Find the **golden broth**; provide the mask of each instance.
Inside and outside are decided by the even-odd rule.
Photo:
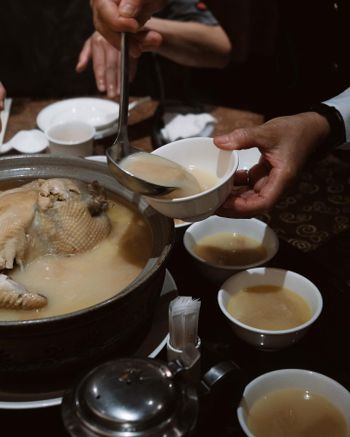
[[[199,240],[193,249],[195,254],[199,257],[212,264],[224,266],[239,266],[256,263],[265,258],[267,254],[266,248],[261,243],[254,239],[234,232],[221,232],[203,238]]]
[[[186,167],[186,171],[195,179],[197,184],[198,184],[199,188],[195,190],[190,189],[187,183],[170,193],[160,197],[168,199],[173,199],[186,197],[203,192],[213,187],[218,183],[219,179],[214,175],[207,171],[197,167],[193,166]]]
[[[286,389],[271,392],[256,401],[249,412],[247,423],[249,428],[255,437],[344,437],[349,436],[346,421],[343,415],[332,403],[322,396],[311,392],[300,389]]]
[[[196,167],[192,165],[188,166],[182,166],[177,163],[154,154],[144,153],[135,153],[124,159],[120,164],[123,169],[142,179],[155,184],[170,186],[178,186],[179,188],[161,197],[167,199],[172,199],[186,197],[202,192],[214,186],[218,181],[217,177],[202,169]]]
[[[236,319],[245,324],[259,329],[272,330],[281,330],[293,328],[306,322],[312,317],[311,309],[306,301],[299,295],[285,288],[273,285],[263,285],[244,288],[233,295],[229,300],[227,309]]]
[[[7,274],[13,279],[22,284],[30,291],[41,293],[48,298],[48,305],[40,310],[24,311],[0,309],[0,320],[21,320],[47,317],[64,314],[91,306],[115,295],[133,281],[142,270],[150,256],[152,245],[152,236],[149,226],[139,213],[119,201],[112,202],[107,211],[112,223],[112,231],[108,237],[91,250],[80,254],[70,256],[48,255],[42,256],[32,261],[21,271],[18,267]]]

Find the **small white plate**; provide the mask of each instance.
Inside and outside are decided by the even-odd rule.
[[[239,163],[237,171],[238,170],[248,170],[256,164],[258,163],[260,158],[261,154],[258,148],[254,147],[249,149],[241,150],[238,151]]]
[[[168,307],[171,300],[177,297],[178,293],[176,284],[170,272],[167,269],[159,301],[156,307],[152,325],[146,337],[143,342],[135,352],[135,356],[143,357],[155,358],[160,352],[166,344],[168,333]],[[62,401],[62,393],[65,389],[64,387],[60,390],[50,392],[50,388],[48,386],[47,391],[40,393],[33,393],[25,392],[22,394],[17,392],[13,394],[9,392],[4,393],[0,389],[0,409],[13,410],[35,409],[51,407],[60,405]],[[11,401],[11,394],[14,399]]]
[[[91,160],[94,161],[101,162],[107,164],[107,159],[106,155],[93,155],[85,157],[85,159]]]
[[[75,98],[59,101],[50,105],[49,105],[40,111],[37,117],[37,125],[42,131],[46,131],[51,125],[74,120],[84,121],[94,126],[99,135],[103,131],[109,131],[112,127],[116,126],[116,122],[119,114],[119,104],[113,101],[102,99],[85,97],[87,98]]]

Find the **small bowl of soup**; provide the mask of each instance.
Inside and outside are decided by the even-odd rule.
[[[318,288],[307,278],[293,271],[276,268],[260,267],[238,272],[223,283],[218,293],[218,304],[223,314],[229,322],[234,333],[244,341],[257,348],[264,350],[276,350],[292,345],[302,338],[311,325],[316,322],[322,310],[323,304],[322,296]]]
[[[238,166],[238,153],[234,151],[227,151],[219,149],[213,142],[212,138],[197,137],[175,141],[158,148],[151,153],[165,158],[179,164],[183,167],[183,171],[175,181],[177,189],[165,195],[159,196],[145,196],[149,204],[156,210],[167,217],[179,219],[186,222],[195,222],[207,218],[217,210],[231,193],[234,175]],[[158,171],[153,166],[150,172],[150,178],[145,177],[146,170],[143,166],[142,178],[162,185],[172,185],[174,181],[172,172],[160,167]]]
[[[279,245],[279,241],[277,236],[273,230],[264,222],[256,219],[235,219],[216,216],[212,216],[204,220],[193,224],[185,230],[183,241],[186,249],[192,257],[199,272],[215,283],[221,283],[235,273],[242,270],[263,265],[272,259],[278,251]]]
[[[350,393],[346,388],[330,377],[313,371],[301,369],[282,369],[263,374],[252,381],[245,387],[242,398],[237,410],[238,420],[245,434],[249,437],[318,437],[322,436],[345,437],[350,436]]]

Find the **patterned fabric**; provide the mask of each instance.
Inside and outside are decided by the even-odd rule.
[[[312,251],[326,243],[335,235],[350,228],[350,159],[349,152],[336,152],[325,159],[311,165],[303,171],[296,184],[281,200],[270,213],[257,217],[270,225],[277,233],[279,237],[304,252]]]

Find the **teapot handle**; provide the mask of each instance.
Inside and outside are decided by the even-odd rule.
[[[205,395],[210,393],[211,389],[215,386],[219,385],[224,382],[225,378],[235,372],[239,371],[241,369],[232,361],[223,361],[212,367],[205,373],[201,381],[200,386],[200,395]]]

